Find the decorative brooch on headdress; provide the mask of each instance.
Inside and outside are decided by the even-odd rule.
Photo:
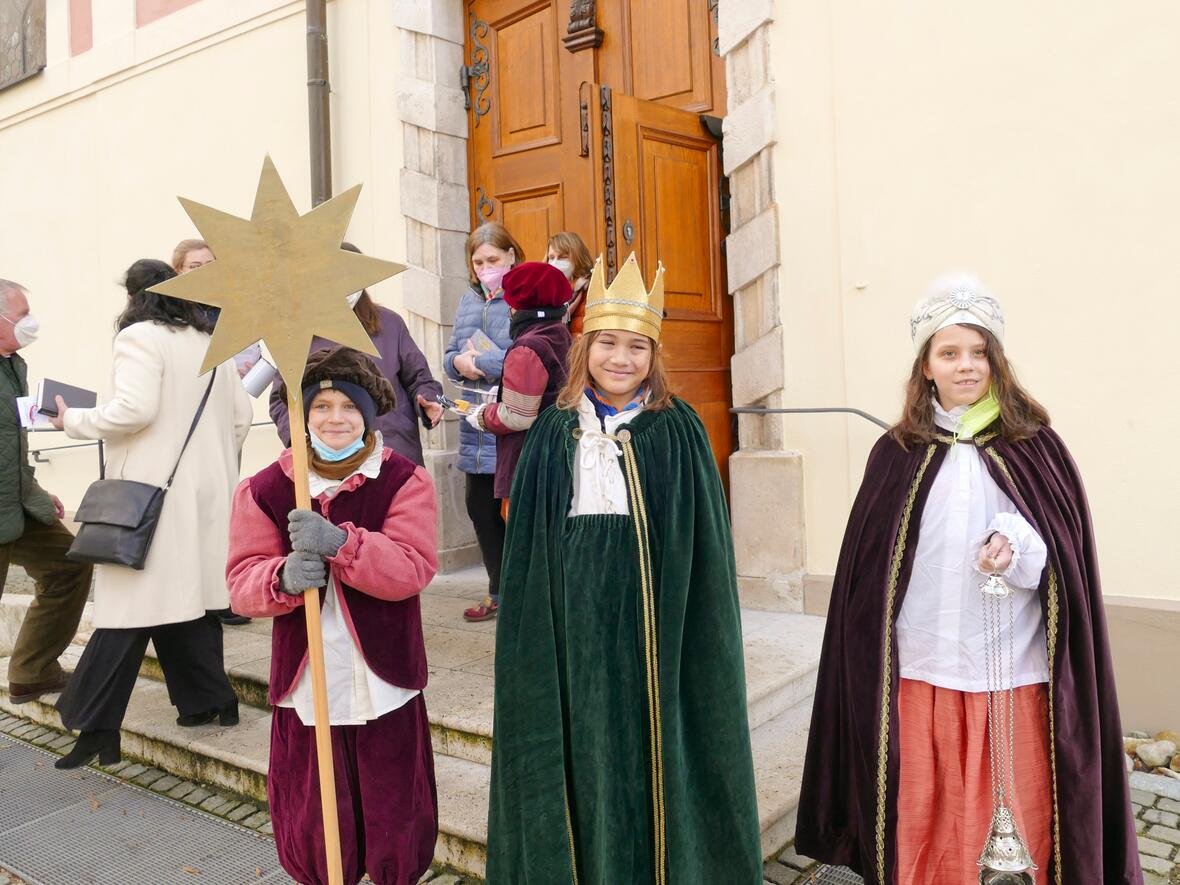
[[[976,325],[989,330],[1002,344],[1005,330],[1004,316],[999,301],[976,277],[962,272],[939,277],[931,283],[924,298],[915,305],[911,318],[911,334],[916,352],[921,353],[927,342],[936,332],[951,325],[960,324]]]

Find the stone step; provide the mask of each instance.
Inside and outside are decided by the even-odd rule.
[[[481,571],[437,579],[421,598],[430,674],[426,697],[431,721],[440,803],[440,832],[437,859],[471,875],[483,875],[494,689],[494,622],[467,624],[460,611],[484,594],[487,582]],[[261,620],[224,630],[226,669],[242,702],[240,726],[225,729],[213,724],[194,729],[178,728],[154,653],[149,652],[123,725],[123,753],[187,780],[198,780],[264,802],[270,719],[264,704],[269,673],[270,621]],[[790,841],[794,828],[801,771],[824,624],[822,619],[803,615],[746,610],[743,619],[748,702],[764,857],[777,852]],[[17,707],[7,699],[7,660],[0,660],[0,708],[60,729],[53,696]],[[0,598],[0,652],[14,639],[28,597]],[[67,668],[73,667],[91,630],[88,610],[78,641],[62,659]]]
[[[187,780],[213,785],[219,790],[235,793],[266,806],[266,777],[271,716],[268,712],[245,704],[240,708],[241,724],[227,729],[215,723],[195,728],[181,728],[175,724],[176,711],[169,701],[164,683],[141,676],[137,681],[121,730],[122,755]],[[435,769],[439,800],[439,834],[435,860],[470,875],[482,875],[485,851],[488,777],[491,770],[483,764],[436,754]],[[54,729],[64,730],[54,705],[58,695],[46,695],[36,702],[15,705],[8,696],[7,657],[0,659],[0,709]],[[76,645],[63,656],[63,665],[71,667],[82,649]]]
[[[490,765],[494,690],[494,621],[470,625],[461,619],[461,608],[483,592],[483,580],[463,584],[452,577],[440,586],[437,580],[422,596],[424,631],[430,675],[425,695],[436,753]],[[824,620],[799,614],[746,610],[742,612],[749,723],[752,730],[811,697],[814,691]],[[265,709],[270,665],[270,620],[260,620],[248,625],[224,629],[226,671],[239,698],[245,703]],[[163,677],[151,645],[140,673],[157,681]],[[89,638],[90,622],[86,615],[77,641],[83,644]],[[460,588],[458,597],[448,591]]]

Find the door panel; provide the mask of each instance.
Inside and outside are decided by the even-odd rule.
[[[549,234],[565,228],[567,216],[591,218],[589,183],[571,174],[581,141],[576,94],[579,81],[573,66],[574,56],[560,45],[569,9],[568,0],[477,0],[468,4],[467,64],[475,65],[486,56],[488,71],[480,102],[476,82],[471,85],[468,150],[473,227],[488,220],[503,223],[521,244],[527,260],[543,259]]]
[[[732,305],[725,288],[719,196],[720,164],[718,144],[703,128],[697,114],[627,96],[601,86],[594,89],[600,105],[591,159],[595,166],[594,180],[603,182],[602,233],[608,267],[618,268],[633,249],[649,284],[659,261],[664,264],[666,301],[662,343],[676,393],[693,405],[705,421],[722,476],[727,476],[727,462],[735,444],[730,414],[730,359],[733,353]]]
[[[639,229],[654,232],[643,255],[646,264],[657,257],[669,269],[666,278],[666,307],[669,317],[676,319],[721,319],[721,308],[713,287],[714,271],[711,250],[716,244],[716,237],[707,224],[686,223],[682,207],[695,206],[704,209],[713,201],[711,194],[716,193],[716,153],[711,139],[687,139],[660,129],[641,125],[639,129],[639,151],[642,176],[642,218]],[[659,254],[653,253],[654,244],[659,244]]]
[[[560,142],[561,136],[559,109],[561,90],[555,8],[552,2],[532,5],[500,20],[489,23],[495,36],[491,61],[495,90],[492,111],[494,154],[498,156],[509,152],[527,150]]]
[[[548,239],[551,234],[564,229],[564,214],[562,210],[562,196],[560,183],[554,183],[550,185],[518,192],[501,195],[503,222],[523,248],[531,260],[544,260]]]
[[[626,2],[598,3],[597,16],[606,36],[599,53],[598,79],[625,94],[686,110],[723,116],[726,108],[724,63],[712,47],[717,34],[714,15],[707,0],[630,0]]]

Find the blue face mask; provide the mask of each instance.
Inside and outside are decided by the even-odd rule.
[[[336,462],[341,461],[355,454],[365,446],[364,434],[344,449],[335,449],[330,447],[309,430],[309,435],[313,450],[320,459],[327,462]]]

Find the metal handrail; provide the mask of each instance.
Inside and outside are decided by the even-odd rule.
[[[100,463],[102,458],[101,451],[105,441],[101,440],[90,440],[82,442],[59,446],[32,448],[28,450],[34,462],[41,464],[50,463],[47,459],[42,457],[42,453],[67,450],[93,446],[98,446],[100,450]],[[37,427],[28,429],[32,433],[63,432],[54,428]],[[251,428],[262,426],[275,426],[272,420],[254,422],[250,423]]]
[[[729,409],[730,414],[755,414],[759,415],[774,414],[805,414],[844,413],[856,415],[865,419],[883,429],[888,430],[892,425],[864,411],[855,408],[845,407],[786,408],[738,407]]]

